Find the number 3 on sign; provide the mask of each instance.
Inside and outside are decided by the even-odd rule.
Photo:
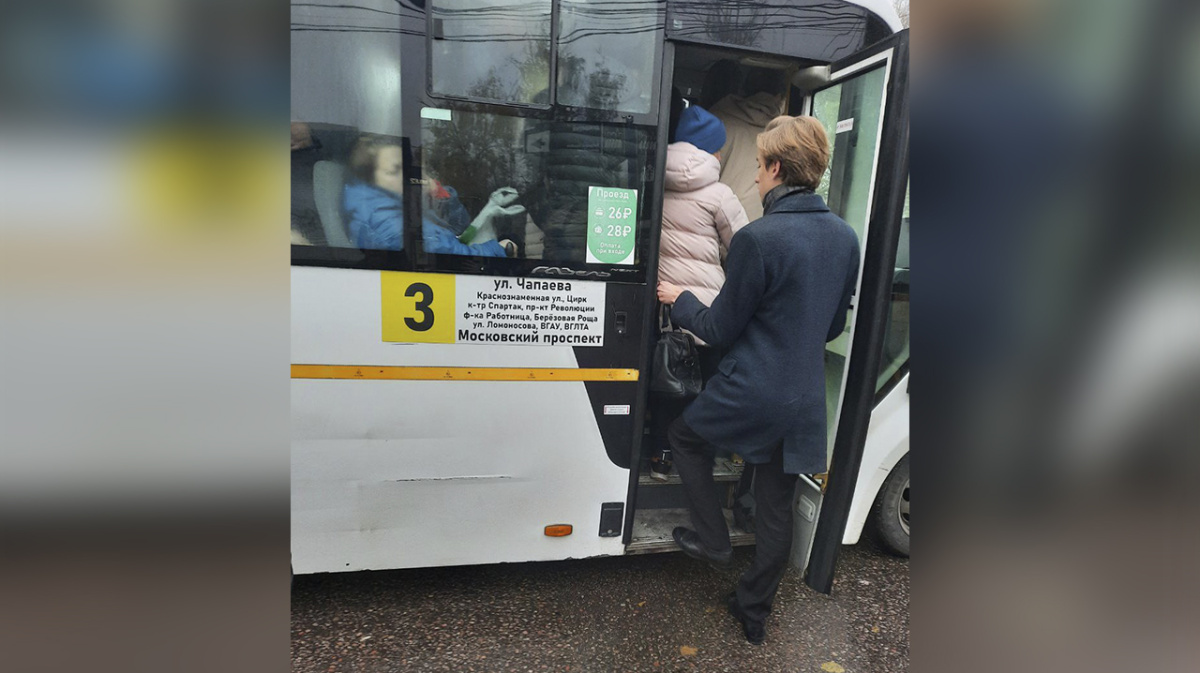
[[[430,343],[455,343],[455,276],[448,274],[426,274],[391,272],[381,272],[382,322],[382,340],[386,342]]]

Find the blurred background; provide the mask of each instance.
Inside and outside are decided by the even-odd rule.
[[[288,74],[288,3],[277,0],[38,0],[0,3],[0,548],[0,646],[7,670],[116,671],[286,670],[288,663]]]
[[[288,666],[288,4],[279,0],[20,0],[0,5],[0,549],[0,647],[11,670],[282,670]],[[1200,489],[1200,3],[1170,0],[917,0],[913,36],[912,190],[915,204],[914,468],[919,521],[913,568],[912,656],[916,669],[934,671],[1195,670],[1200,620]]]
[[[912,173],[914,276],[913,478],[920,522],[913,567],[912,660],[923,670],[1196,670],[1200,595],[1197,485],[1200,477],[1200,129],[1200,4],[1165,0],[918,0],[912,49]]]

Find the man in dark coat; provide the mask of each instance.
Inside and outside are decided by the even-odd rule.
[[[758,184],[766,214],[734,235],[728,255],[726,283],[710,308],[676,286],[661,282],[657,291],[662,304],[674,304],[672,320],[713,346],[728,350],[715,377],[670,429],[669,439],[688,500],[693,529],[675,528],[674,537],[686,554],[721,565],[729,564],[733,551],[711,476],[714,454],[736,452],[755,467],[756,555],[728,604],[750,642],[762,643],[765,621],[786,566],[792,542],[792,505],[797,474],[825,472],[827,439],[824,369],[824,346],[843,331],[861,260],[856,233],[813,192],[828,165],[829,149],[824,127],[813,117],[778,117],[758,136]]]

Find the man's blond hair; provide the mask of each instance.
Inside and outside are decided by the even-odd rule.
[[[757,147],[767,165],[777,162],[780,166],[779,177],[784,184],[791,186],[799,186],[816,189],[828,165],[830,156],[829,140],[822,123],[813,116],[779,116],[772,120],[757,138]]]

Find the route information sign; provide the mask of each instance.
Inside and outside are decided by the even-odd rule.
[[[471,343],[513,345],[538,345],[603,346],[606,285],[600,282],[533,278],[507,278],[390,272],[381,272],[382,340],[388,342],[425,343]]]

